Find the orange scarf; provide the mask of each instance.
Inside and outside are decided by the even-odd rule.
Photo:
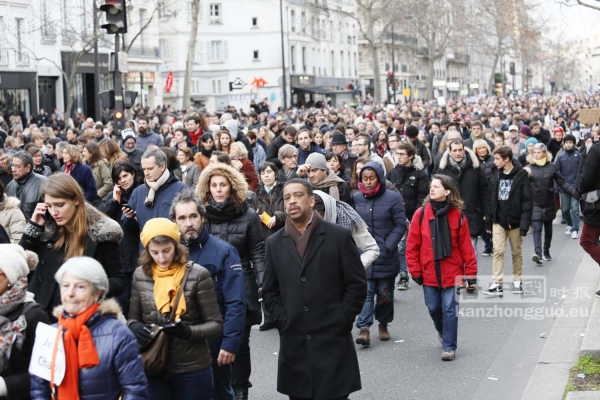
[[[79,369],[92,367],[99,364],[99,357],[90,330],[85,324],[96,312],[99,306],[99,303],[95,303],[87,309],[87,310],[73,318],[66,318],[61,314],[59,317],[59,332],[63,326],[66,330],[63,337],[66,365],[65,376],[61,384],[58,388],[58,399],[66,399],[79,400],[78,386],[79,382]]]

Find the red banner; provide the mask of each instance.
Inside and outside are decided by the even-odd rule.
[[[169,93],[172,87],[173,83],[173,72],[170,72],[166,80],[166,93]]]

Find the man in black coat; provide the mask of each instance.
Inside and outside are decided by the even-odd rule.
[[[278,157],[279,149],[286,144],[295,145],[295,141],[297,134],[297,130],[294,126],[289,126],[284,129],[281,135],[272,140],[267,150],[266,160],[275,163],[280,170],[283,166],[281,161]]]
[[[415,147],[416,151],[416,155],[420,157],[422,161],[424,168],[428,168],[431,163],[431,157],[424,143],[417,138],[419,133],[419,128],[413,125],[411,125],[406,128],[406,135],[411,144]]]
[[[277,390],[291,398],[318,399],[328,399],[347,398],[349,394],[361,389],[359,364],[351,334],[354,319],[361,311],[367,292],[366,274],[350,230],[322,220],[313,209],[315,202],[310,183],[301,179],[292,179],[284,185],[284,203],[288,216],[285,227],[267,239],[263,297],[265,304],[271,311],[280,335]]]
[[[587,211],[582,205],[583,219],[583,226],[580,238],[580,243],[583,249],[600,265],[600,247],[597,243],[600,236],[600,212],[598,209],[598,204],[595,204],[594,210]],[[596,143],[590,148],[583,168],[580,182],[579,191],[582,197],[582,204],[587,205],[589,209],[592,204],[586,204],[587,193],[592,192],[598,193],[600,189],[600,143]],[[595,294],[600,297],[600,290]]]
[[[467,217],[471,239],[477,256],[477,249],[478,237],[484,233],[484,217],[488,212],[488,181],[485,175],[484,169],[480,167],[479,159],[472,150],[466,147],[460,139],[454,139],[449,142],[448,149],[442,156],[437,173],[451,177],[457,183],[461,198],[465,204],[464,214]]]

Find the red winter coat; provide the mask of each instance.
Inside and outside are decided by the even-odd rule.
[[[415,212],[410,225],[406,248],[406,260],[411,276],[415,277],[423,276],[423,285],[439,287],[434,260],[434,254],[431,236],[431,228],[434,218],[434,214],[429,204]],[[452,207],[447,214],[452,236],[452,245],[451,256],[440,261],[442,284],[442,288],[454,287],[463,283],[462,276],[477,277],[477,265],[475,253],[470,237],[468,222],[463,214],[462,226],[459,233],[459,226],[461,211]],[[420,220],[422,209],[425,213],[421,224]]]

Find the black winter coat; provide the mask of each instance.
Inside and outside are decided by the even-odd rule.
[[[423,142],[418,139],[416,139],[414,143],[411,143],[415,146],[416,150],[416,155],[420,157],[422,161],[423,165],[425,169],[429,167],[432,163],[431,157],[429,152],[426,146]]]
[[[544,166],[532,164],[533,158],[531,155],[528,159],[531,164],[523,169],[528,173],[531,184],[531,191],[533,206],[532,221],[547,221],[552,220],[556,217],[557,209],[555,198],[555,191],[554,184],[557,183],[560,188],[571,196],[578,198],[578,194],[573,187],[568,184],[558,170],[557,166],[548,160]]]
[[[56,224],[51,220],[42,227],[30,221],[26,226],[24,233],[19,244],[25,249],[35,252],[39,258],[39,264],[35,270],[30,276],[28,290],[34,293],[36,301],[44,307],[51,314],[54,308],[61,303],[59,288],[54,276],[64,262],[65,248],[54,249],[54,244],[58,239]],[[88,232],[83,255],[96,259],[104,268],[109,280],[109,288],[108,297],[115,297],[119,295],[125,290],[126,280],[122,270],[119,248],[119,243],[123,235],[120,225],[86,203],[88,218]]]
[[[404,202],[405,211],[407,220],[411,221],[415,211],[421,207],[424,199],[429,193],[429,179],[419,156],[415,156],[410,167],[405,167],[400,164],[388,171],[386,178],[394,185],[401,195]]]
[[[279,149],[285,144],[289,144],[282,134],[271,141],[271,142],[267,150],[266,161],[274,162],[280,170],[284,166],[279,159],[278,156]]]
[[[585,163],[583,167],[580,182],[580,192],[581,194],[600,189],[600,143],[595,143],[588,152]],[[583,219],[585,223],[595,226],[600,226],[600,213],[598,212],[588,216],[584,215]],[[583,164],[583,159],[581,163]]]
[[[260,220],[254,209],[250,208],[244,201],[241,206],[235,207],[228,206],[221,212],[211,206],[207,206],[206,225],[212,235],[229,243],[238,251],[240,257],[244,275],[246,299],[249,309],[253,311],[260,311],[261,307],[258,297],[258,288],[262,286],[264,270],[265,246]]]
[[[261,183],[252,199],[252,207],[260,216],[264,211],[271,217],[276,216],[276,221],[275,226],[271,229],[267,227],[265,223],[261,223],[262,233],[265,240],[280,229],[285,226],[285,222],[287,215],[284,210],[283,197],[283,183],[277,182],[270,195],[267,192],[263,184]]]
[[[484,217],[488,212],[489,203],[488,198],[488,179],[486,178],[484,169],[480,165],[479,160],[473,151],[465,147],[465,156],[467,160],[465,165],[460,172],[452,166],[449,160],[450,156],[447,151],[443,154],[437,173],[451,177],[457,185],[462,199],[465,205],[463,212],[467,218],[471,237],[477,237],[482,235],[484,231]]]
[[[494,164],[494,158],[493,156],[488,154],[489,155],[485,156],[483,160],[482,159],[478,157],[478,159],[480,163],[480,168],[483,168],[484,172],[485,175],[488,180],[488,184],[490,182],[492,173],[492,169],[495,165]]]
[[[362,310],[367,288],[365,270],[355,243],[349,230],[322,220],[312,233],[303,261],[299,255],[295,244],[283,228],[268,239],[264,288],[264,304],[271,310],[274,322],[279,331],[280,343],[278,366],[277,391],[286,395],[303,398],[330,399],[345,396],[361,389],[359,365],[351,332],[354,319]]]
[[[507,209],[510,210],[510,214],[506,216],[506,220],[511,229],[520,228],[520,235],[525,237],[531,223],[532,210],[533,206],[531,197],[530,182],[527,172],[521,166],[516,159],[511,160],[514,166],[512,182],[508,200],[508,205]],[[492,172],[489,188],[489,202],[490,206],[486,215],[485,227],[486,231],[492,231],[492,225],[499,222],[497,217],[498,203],[498,195],[500,178],[498,169],[494,166]]]

